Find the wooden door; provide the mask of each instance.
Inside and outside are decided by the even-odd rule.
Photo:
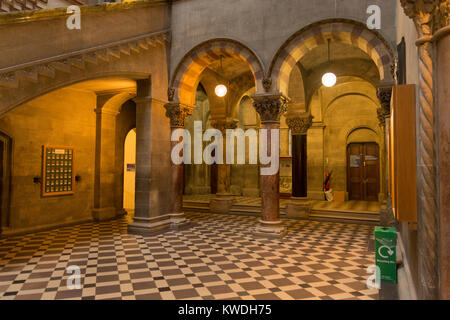
[[[378,195],[380,186],[379,163],[379,146],[375,143],[350,143],[347,148],[347,187],[349,195],[349,200],[378,201]]]

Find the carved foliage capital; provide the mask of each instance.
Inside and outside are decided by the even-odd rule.
[[[173,128],[180,128],[184,127],[186,118],[187,116],[192,114],[193,108],[179,103],[169,103],[164,105],[164,106],[166,110],[166,115],[170,120],[170,126]]]
[[[221,119],[211,119],[211,124],[214,128],[219,130],[223,133],[225,133],[226,129],[235,129],[237,128],[238,120],[230,118],[225,118]]]
[[[279,122],[281,115],[287,111],[287,104],[288,100],[285,96],[278,94],[274,95],[259,95],[253,96],[253,106],[260,116],[262,122]]]
[[[304,115],[292,117],[286,119],[286,122],[292,133],[292,135],[297,135],[306,134],[308,129],[311,127],[312,123],[313,116],[309,114],[304,114]]]
[[[450,0],[400,0],[402,6],[405,14],[414,21],[420,37],[431,36],[434,32],[443,27],[449,25]]]
[[[386,87],[378,87],[377,90],[377,96],[380,102],[381,106],[382,107],[377,109],[378,121],[379,119],[380,126],[384,126],[385,124],[385,119],[390,116],[390,107],[392,92],[392,87],[388,86]]]

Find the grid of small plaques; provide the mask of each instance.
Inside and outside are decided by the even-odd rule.
[[[44,195],[61,194],[65,193],[69,194],[73,193],[73,164],[74,150],[71,148],[61,148],[45,147],[45,173],[44,175],[45,179],[44,183],[45,183],[43,191]]]

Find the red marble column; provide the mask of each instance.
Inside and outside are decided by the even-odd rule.
[[[255,236],[259,236],[280,238],[286,235],[287,230],[280,219],[279,204],[279,167],[277,171],[274,175],[261,175],[262,214],[259,224],[255,230]],[[276,142],[271,140],[271,129],[279,130],[280,126],[280,117],[287,109],[287,98],[279,94],[264,94],[262,95],[256,95],[252,97],[254,101],[253,104],[256,110],[259,114],[261,118],[261,129],[268,130],[267,135],[267,152],[270,156],[271,144]],[[261,164],[261,168],[270,167],[270,164],[265,165]],[[260,148],[263,141],[260,140]]]
[[[172,196],[172,212],[170,213],[171,221],[171,227],[175,229],[179,228],[188,224],[190,222],[185,217],[183,210],[183,197],[184,163],[177,164],[172,161],[171,164]],[[178,103],[169,103],[164,106],[166,109],[166,116],[170,118],[170,124],[172,134],[175,130],[184,128],[186,116],[192,114],[192,108]],[[171,141],[172,149],[180,142],[178,141]]]

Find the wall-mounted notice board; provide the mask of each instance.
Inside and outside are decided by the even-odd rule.
[[[54,196],[74,194],[75,172],[74,174],[74,156],[75,150],[73,147],[51,146],[43,146],[43,158],[42,189],[42,196]]]

